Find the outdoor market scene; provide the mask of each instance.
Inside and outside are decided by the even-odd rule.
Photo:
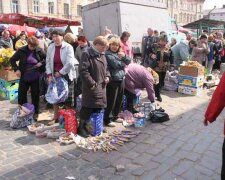
[[[115,0],[73,1],[57,1],[29,0],[25,2],[15,0],[10,4],[0,1],[0,107],[0,129],[2,138],[0,140],[0,179],[12,180],[45,179],[51,180],[74,179],[103,180],[107,179],[156,180],[225,180],[225,128],[224,123],[225,87],[225,1],[214,2],[210,0],[169,0],[165,1],[147,0],[140,2]]]

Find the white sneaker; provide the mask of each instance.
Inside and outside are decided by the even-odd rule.
[[[107,126],[112,127],[116,127],[116,124],[114,122],[110,122]]]

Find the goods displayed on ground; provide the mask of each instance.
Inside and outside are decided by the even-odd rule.
[[[192,95],[199,95],[201,92],[204,81],[204,67],[196,61],[187,61],[185,65],[181,65],[180,68],[179,72],[178,85],[178,92],[183,94]]]
[[[114,150],[117,150],[117,145],[121,146],[131,141],[131,139],[139,135],[140,133],[140,131],[128,130],[119,130],[117,131],[113,131],[113,132],[106,135],[104,135],[96,137],[82,138],[84,137],[78,136],[78,135],[74,137],[74,141],[75,143],[78,147],[87,149],[92,150],[95,152],[101,149],[103,152],[107,152],[108,153]]]
[[[221,72],[217,71],[215,71],[214,74],[209,74],[206,78],[205,83],[204,81],[203,87],[209,89],[210,88],[218,85],[220,81],[220,78],[219,77]]]
[[[204,76],[204,72],[205,70],[204,66],[203,66],[196,61],[190,61],[186,62],[186,64],[180,66],[179,74],[182,75],[191,76],[193,77]]]

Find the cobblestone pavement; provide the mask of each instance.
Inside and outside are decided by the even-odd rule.
[[[120,149],[109,154],[100,151],[95,153],[79,149],[74,144],[67,146],[60,146],[57,142],[46,139],[39,139],[27,132],[27,129],[17,130],[10,129],[9,124],[10,118],[16,107],[16,104],[11,104],[7,101],[0,101],[1,116],[0,117],[0,129],[1,133],[0,144],[0,179],[36,180],[62,180],[70,178],[85,180],[86,179],[94,180],[97,179],[113,179],[118,180],[122,179],[131,180],[150,180],[154,179],[161,180],[220,180],[221,158],[221,153],[223,138],[223,120],[224,114],[215,122],[207,127],[202,126],[203,115],[213,90],[206,90],[201,96],[193,97],[183,95],[173,92],[163,92],[163,102],[159,104],[169,113],[171,120],[163,124],[150,124],[146,127],[142,129],[142,133],[131,142],[119,148]],[[124,165],[126,169],[122,172],[116,172],[115,165]]]

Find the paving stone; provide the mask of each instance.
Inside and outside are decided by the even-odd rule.
[[[187,160],[183,160],[181,161],[180,161],[178,165],[174,167],[173,166],[172,172],[177,175],[179,175],[177,176],[181,175],[193,166],[193,162]]]
[[[32,172],[31,173],[38,175],[41,175],[53,170],[55,169],[49,165],[47,166],[42,166],[36,167],[30,171]]]
[[[103,169],[108,168],[110,166],[110,162],[103,159],[99,159],[95,161],[92,163],[99,167]]]
[[[195,169],[199,172],[209,177],[213,175],[214,174],[213,171],[208,169],[203,166],[197,164],[197,165],[194,166]]]
[[[142,154],[133,160],[133,164],[134,163],[142,165],[145,165],[152,157],[153,156],[146,153],[142,153]]]
[[[144,174],[145,171],[143,167],[140,167],[132,171],[132,174],[136,176],[142,176],[140,175]]]
[[[13,170],[3,175],[5,177],[9,178],[13,178],[19,175],[19,174],[23,174],[27,172],[27,169],[23,168],[20,168]]]

